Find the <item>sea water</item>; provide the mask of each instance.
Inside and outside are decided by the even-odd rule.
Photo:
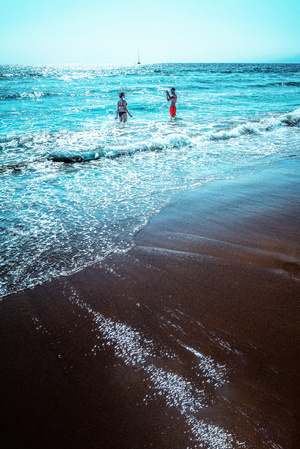
[[[206,185],[210,181],[247,176],[291,156],[299,156],[300,116],[300,64],[179,64],[115,65],[68,65],[0,66],[0,204],[1,214],[0,237],[0,296],[33,286],[55,277],[71,273],[114,252],[125,251],[131,246],[134,235],[180,191]],[[115,120],[119,91],[125,92],[129,110],[133,116],[125,125]],[[171,120],[165,90],[175,86],[178,97],[176,120]]]

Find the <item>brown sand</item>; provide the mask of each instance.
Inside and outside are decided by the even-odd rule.
[[[299,220],[300,216],[298,162],[293,161],[247,178],[217,182],[179,196],[175,202],[155,217],[135,238],[135,246],[127,253],[111,255],[104,261],[75,274],[5,298],[1,301],[1,400],[2,448],[32,448],[47,449],[82,448],[163,449],[210,448],[295,449],[299,447],[299,291]],[[159,386],[150,375],[154,373],[174,373],[185,381],[182,392],[178,383],[171,392],[169,380]],[[217,376],[199,368],[200,354],[220,371],[224,368],[226,382],[217,382]],[[191,387],[193,399],[204,390],[203,406],[187,408],[181,398]],[[210,425],[220,430],[220,436],[213,437]]]

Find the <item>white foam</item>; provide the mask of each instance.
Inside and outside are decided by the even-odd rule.
[[[199,352],[192,348],[184,344],[180,343],[183,347],[194,354],[198,359],[198,366],[200,370],[200,375],[208,380],[208,382],[213,382],[214,386],[217,387],[221,386],[227,382],[226,371],[226,366],[220,364],[216,362],[209,356],[205,356]]]
[[[204,390],[200,390],[190,381],[182,376],[167,369],[155,366],[155,362],[147,365],[147,360],[150,356],[152,361],[157,358],[161,361],[162,357],[175,359],[176,355],[164,348],[158,348],[154,342],[146,338],[138,331],[123,323],[118,323],[93,310],[90,306],[80,299],[78,293],[72,288],[68,299],[74,304],[89,314],[92,318],[96,327],[95,337],[97,341],[91,350],[91,354],[95,355],[103,349],[98,340],[103,340],[106,345],[113,346],[115,353],[127,366],[144,371],[145,375],[149,378],[153,386],[143,401],[147,404],[158,398],[164,398],[168,407],[174,407],[184,418],[190,429],[191,434],[190,439],[193,447],[211,449],[234,449],[237,445],[244,448],[244,443],[237,443],[232,435],[221,427],[207,423],[197,418],[197,412],[207,406],[207,399]],[[186,347],[198,356],[204,364],[204,372],[213,378],[217,371],[210,358],[205,357],[191,348]]]

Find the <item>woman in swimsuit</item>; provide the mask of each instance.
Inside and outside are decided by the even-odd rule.
[[[116,119],[117,119],[119,115],[120,122],[124,123],[127,122],[127,115],[128,113],[130,117],[132,117],[127,108],[127,103],[125,100],[125,96],[124,92],[121,92],[119,95],[120,99],[117,104],[117,114],[115,118]]]

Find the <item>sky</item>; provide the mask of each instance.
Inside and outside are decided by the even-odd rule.
[[[300,62],[300,0],[145,0],[0,0],[1,25],[0,30],[0,64],[69,63],[136,63],[139,49],[142,63],[189,62]]]

